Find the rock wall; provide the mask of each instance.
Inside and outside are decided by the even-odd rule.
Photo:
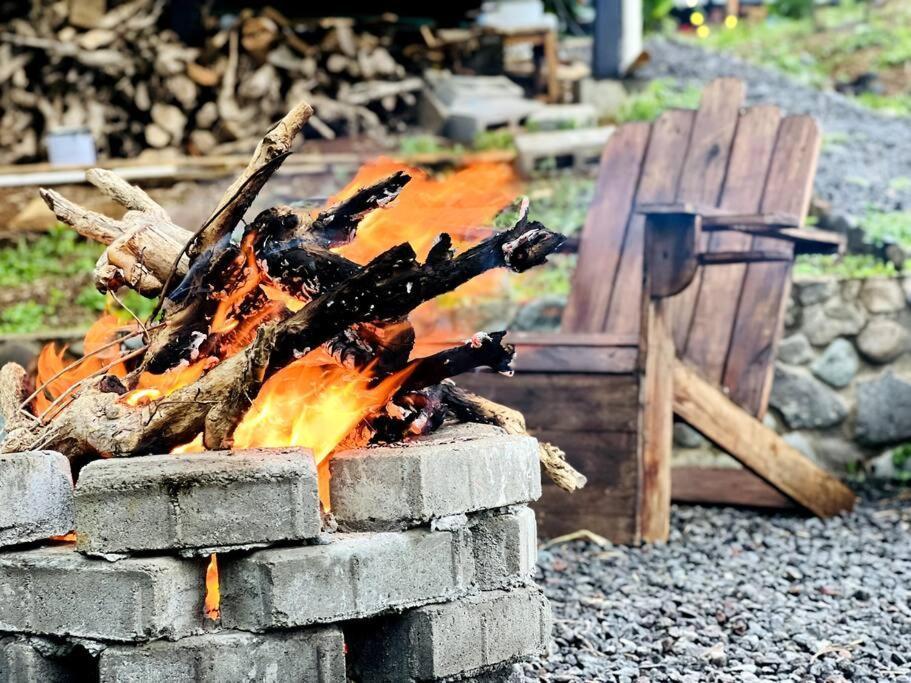
[[[785,334],[778,351],[767,423],[778,431],[793,446],[837,474],[864,472],[891,478],[907,459],[901,449],[895,458],[895,449],[911,441],[911,338],[911,278],[874,278],[862,280],[829,279],[795,280],[787,316]],[[684,425],[675,426],[676,462],[703,462],[720,458],[704,441]]]

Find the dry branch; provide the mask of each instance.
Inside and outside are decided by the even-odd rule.
[[[452,382],[442,382],[443,402],[458,419],[468,422],[478,422],[499,426],[512,434],[527,434],[524,417],[517,411],[484,398],[458,387]],[[539,457],[544,471],[557,486],[568,492],[572,492],[585,486],[587,479],[567,462],[565,453],[555,445],[545,442],[539,442]]]

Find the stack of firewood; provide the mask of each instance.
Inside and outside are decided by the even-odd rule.
[[[106,11],[94,13],[85,9],[98,3],[35,0],[28,15],[11,19],[0,26],[0,164],[43,159],[43,135],[57,127],[88,127],[102,155],[132,157],[147,149],[205,155],[246,151],[255,146],[259,132],[302,98],[315,104],[319,115],[308,123],[311,132],[323,137],[362,132],[378,135],[401,127],[414,115],[421,79],[408,73],[417,71],[416,62],[402,55],[420,52],[397,36],[395,22],[379,20],[367,27],[343,18],[294,23],[273,9],[247,10],[234,17],[202,17],[205,38],[201,47],[188,46],[169,27],[162,0],[129,0],[121,3],[109,2]]]

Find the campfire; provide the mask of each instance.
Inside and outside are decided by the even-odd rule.
[[[301,103],[271,129],[204,225],[194,232],[177,225],[145,192],[98,168],[86,174],[93,184],[128,210],[120,221],[87,210],[48,189],[40,193],[60,220],[107,246],[93,273],[97,286],[115,298],[125,286],[159,301],[148,320],[103,315],[86,335],[82,357],[69,362],[65,350],[50,346],[41,352],[35,378],[15,363],[0,368],[0,407],[7,429],[0,451],[0,594],[16,598],[0,602],[0,659],[43,666],[49,678],[89,674],[87,680],[235,680],[241,670],[253,680],[433,680],[474,675],[507,676],[512,663],[544,648],[550,633],[550,609],[534,581],[536,525],[529,503],[541,496],[540,467],[569,491],[585,483],[558,449],[527,436],[522,415],[461,389],[450,379],[479,367],[510,375],[514,351],[502,331],[476,332],[462,343],[425,356],[417,343],[432,333],[433,300],[502,270],[521,272],[543,263],[565,238],[528,219],[528,202],[521,200],[515,225],[500,231],[484,227],[519,192],[510,169],[496,166],[468,167],[442,182],[384,160],[368,166],[321,210],[274,206],[245,223],[243,215],[285,157],[312,110]],[[495,637],[505,622],[511,625],[508,639]]]
[[[476,333],[461,345],[429,356],[415,357],[416,320],[432,318],[428,302],[501,268],[521,272],[544,262],[564,238],[527,219],[527,201],[523,201],[514,227],[498,232],[481,226],[516,198],[517,183],[508,166],[482,165],[456,173],[451,182],[436,183],[421,173],[386,160],[367,166],[319,212],[284,205],[267,209],[245,224],[242,217],[268,179],[290,153],[292,142],[311,115],[311,108],[302,102],[271,129],[204,225],[194,232],[177,225],[148,195],[108,171],[90,170],[89,181],[128,210],[120,221],[88,211],[49,189],[40,192],[57,217],[82,234],[108,244],[93,273],[99,290],[114,294],[124,286],[160,300],[153,319],[123,322],[106,314],[86,334],[83,357],[68,365],[63,351],[50,346],[41,353],[34,383],[20,367],[8,366],[3,370],[3,395],[15,397],[2,452],[54,449],[76,461],[157,453],[259,447],[304,446],[312,449],[321,473],[323,505],[328,509],[328,459],[336,449],[399,441],[434,431],[448,417],[501,424],[521,433],[521,417],[457,388],[448,378],[481,366],[508,375],[514,351],[502,332]],[[543,446],[544,466],[570,489],[578,479],[556,448]],[[446,216],[443,226],[426,226],[426,216]]]

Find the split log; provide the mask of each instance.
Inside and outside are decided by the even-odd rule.
[[[527,434],[524,417],[517,411],[474,394],[447,381],[442,383],[442,400],[455,417],[464,422],[477,422],[499,426],[512,434]],[[555,445],[545,442],[539,442],[539,456],[543,470],[556,485],[567,492],[572,492],[585,486],[587,479],[567,462],[565,453]]]

